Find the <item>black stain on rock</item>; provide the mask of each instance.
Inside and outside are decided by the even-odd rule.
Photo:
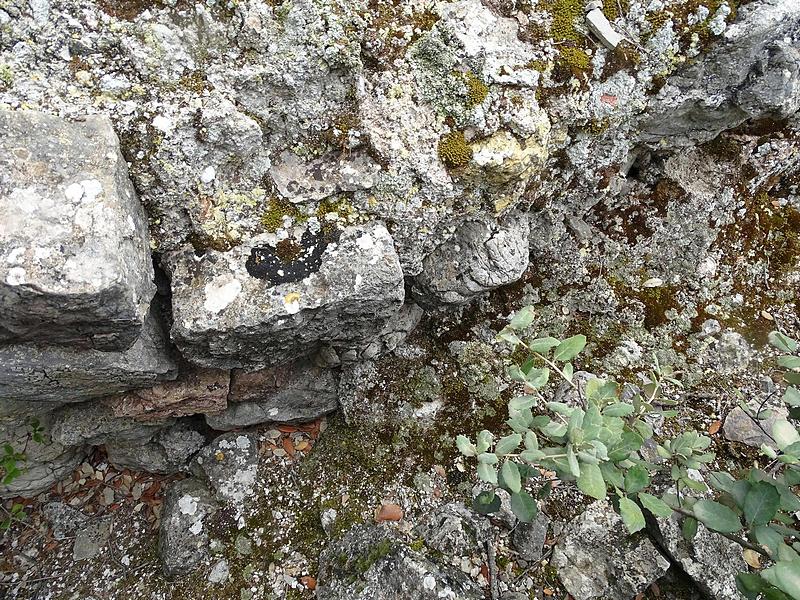
[[[299,242],[292,239],[283,240],[274,246],[268,245],[253,248],[245,265],[248,272],[252,277],[266,280],[273,284],[291,283],[299,281],[318,271],[322,263],[323,254],[329,243],[338,239],[338,235],[315,234],[306,229]]]

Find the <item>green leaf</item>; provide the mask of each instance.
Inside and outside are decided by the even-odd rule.
[[[477,474],[480,479],[485,482],[496,485],[498,484],[497,472],[495,466],[485,463],[479,463],[477,469]]]
[[[742,525],[738,516],[729,508],[717,502],[701,499],[694,504],[693,511],[695,517],[705,525],[708,529],[722,533],[735,533],[741,530]]]
[[[620,402],[608,406],[604,408],[602,412],[604,416],[613,417],[623,417],[628,416],[633,413],[634,409],[632,405],[625,403]]]
[[[509,403],[509,410],[519,411],[529,409],[538,403],[538,399],[536,396],[528,395],[514,397]]]
[[[500,439],[495,446],[495,453],[499,456],[503,456],[512,452],[517,449],[522,440],[522,435],[518,433],[514,433]]]
[[[708,479],[711,487],[719,491],[730,492],[731,488],[736,481],[729,473],[723,472],[710,472]]]
[[[580,475],[577,480],[578,487],[581,492],[595,499],[601,500],[606,498],[606,484],[599,466],[591,464],[584,464],[580,470]]]
[[[516,346],[517,345],[522,344],[522,340],[511,330],[505,328],[498,333],[497,337],[501,340]]]
[[[549,368],[536,368],[529,371],[525,377],[525,382],[533,388],[537,389],[542,387],[547,384],[550,374]]]
[[[792,424],[785,419],[780,419],[773,424],[772,431],[772,435],[779,449],[783,450],[796,442],[800,441],[800,435]]]
[[[761,572],[762,577],[769,583],[792,597],[796,599],[800,598],[800,561],[779,561],[772,567]]]
[[[539,446],[538,439],[536,435],[533,431],[528,431],[525,435],[524,442],[526,449],[531,450],[539,450]]]
[[[758,543],[768,548],[771,556],[777,555],[778,547],[784,543],[784,536],[779,533],[767,525],[761,525],[754,527],[752,531]]]
[[[525,491],[511,494],[511,509],[515,516],[522,522],[529,523],[535,519],[538,513],[538,506],[533,498]]]
[[[483,430],[477,434],[476,447],[476,452],[479,454],[483,453],[487,451],[491,445],[493,440],[493,434],[487,430]]]
[[[501,506],[501,499],[492,491],[484,491],[479,493],[473,501],[473,508],[480,514],[485,515],[497,512]]]
[[[563,367],[561,371],[562,375],[566,381],[572,382],[574,373],[574,368],[571,362],[567,362]]]
[[[560,343],[558,339],[551,337],[545,337],[541,338],[536,338],[527,345],[532,352],[536,352],[541,354],[545,354],[552,348],[556,347]]]
[[[476,456],[477,452],[475,447],[467,437],[463,435],[458,435],[456,439],[456,445],[458,449],[463,455],[467,457],[471,457]]]
[[[647,468],[640,464],[632,467],[625,472],[624,485],[625,490],[629,493],[636,493],[648,486],[650,482],[650,476]]]
[[[795,369],[800,368],[800,357],[787,355],[778,357],[777,361],[779,366],[788,369]]]
[[[639,492],[638,497],[645,509],[646,509],[654,515],[660,517],[668,517],[672,515],[673,511],[671,507],[662,500],[655,496],[643,492]]]
[[[756,600],[760,594],[768,585],[759,575],[750,573],[738,573],[736,576],[736,580],[737,588],[741,594],[745,596],[749,600]]]
[[[581,469],[572,445],[573,444],[569,444],[566,448],[566,457],[570,472],[574,477],[579,478],[581,474]]]
[[[520,458],[524,461],[530,463],[536,463],[540,461],[546,457],[545,453],[539,450],[526,450],[520,453]]]
[[[796,351],[798,347],[798,343],[794,340],[777,331],[772,331],[768,337],[769,343],[771,344],[779,350],[788,353],[792,353]]]
[[[694,538],[697,532],[698,524],[697,518],[690,517],[686,517],[683,521],[681,528],[683,537],[687,541],[691,542]]]
[[[789,406],[796,407],[800,406],[800,390],[794,387],[788,387],[786,390],[782,399],[784,403],[788,404]]]
[[[487,453],[485,452],[478,455],[477,459],[480,464],[486,464],[493,465],[499,462],[498,456],[494,453]]]
[[[645,527],[645,521],[643,513],[638,505],[627,497],[621,497],[619,500],[620,513],[624,523],[631,534],[637,532]]]
[[[518,493],[521,489],[521,479],[519,471],[516,464],[510,460],[506,460],[503,465],[500,473],[503,485],[509,491],[513,493]]]
[[[762,481],[752,485],[745,498],[743,509],[746,521],[751,525],[765,525],[774,518],[780,504],[780,495],[774,486],[766,482]]]
[[[516,330],[523,330],[528,328],[531,324],[535,316],[535,309],[531,306],[526,306],[518,311],[511,320],[509,324],[510,327]]]
[[[784,380],[788,383],[794,385],[800,385],[800,373],[794,372],[785,372],[783,375]]]
[[[584,335],[575,335],[561,342],[556,348],[554,352],[554,358],[559,361],[564,362],[569,361],[579,354],[585,347],[587,340]]]

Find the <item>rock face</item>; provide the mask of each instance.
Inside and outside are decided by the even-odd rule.
[[[468,509],[462,503],[450,503],[442,507],[427,517],[414,531],[425,543],[428,548],[448,556],[461,557],[468,556],[474,553],[483,551],[483,546],[491,537],[491,527],[487,519]]]
[[[671,143],[683,144],[712,139],[722,131],[735,127],[748,119],[784,119],[800,109],[800,55],[796,43],[800,35],[800,14],[794,1],[766,0],[743,6],[736,23],[725,31],[723,42],[701,60],[673,78],[653,109],[654,115],[643,137],[655,141],[668,136]]]
[[[440,566],[404,545],[386,528],[379,526],[356,526],[341,539],[328,546],[321,554],[319,577],[316,593],[321,600],[394,600],[400,598],[417,598],[421,600],[481,600],[484,596],[482,590],[462,573],[449,567]]]
[[[463,304],[480,294],[518,280],[529,264],[529,226],[527,214],[515,213],[496,222],[488,219],[471,220],[462,225],[452,238],[438,247],[424,259],[422,273],[415,278],[414,297],[426,305],[449,304]]]
[[[67,402],[79,402],[110,395],[132,389],[150,386],[162,380],[175,378],[177,366],[167,352],[165,337],[155,317],[151,315],[135,343],[128,350],[117,352],[103,352],[96,350],[75,350],[67,348],[24,345],[0,346],[0,414],[31,414],[53,409]]]
[[[336,242],[319,239],[312,253],[292,266],[282,262],[269,246],[240,247],[225,253],[211,251],[198,258],[192,251],[173,254],[168,261],[172,278],[174,323],[171,336],[183,354],[195,363],[218,368],[260,368],[290,361],[323,346],[330,346],[342,352],[367,346],[397,312],[404,299],[403,276],[391,238],[383,225],[373,224],[345,229]]]
[[[621,519],[607,503],[598,501],[589,506],[586,511],[566,526],[562,539],[555,548],[552,563],[557,568],[560,580],[569,593],[577,600],[584,600],[612,598],[633,598],[666,572],[670,563],[656,548],[645,535],[629,536]]]
[[[158,549],[163,572],[168,577],[184,575],[193,571],[208,554],[208,535],[206,527],[207,520],[217,509],[217,504],[209,492],[202,483],[195,479],[186,479],[171,484],[167,490],[160,527]]]
[[[738,544],[710,531],[700,523],[696,534],[690,543],[683,537],[678,515],[668,518],[658,518],[653,533],[668,556],[680,566],[706,596],[714,600],[743,600],[743,596],[738,591],[736,583],[736,574],[748,570],[742,555],[742,549]]]
[[[137,341],[155,291],[145,215],[132,186],[110,119],[93,115],[76,124],[43,113],[1,110],[0,119],[0,247],[0,343],[34,342],[92,349],[124,351]]]
[[[338,403],[337,394],[338,374],[331,370],[301,362],[252,372],[234,370],[232,377],[228,407],[220,413],[206,415],[207,425],[216,430],[230,430],[268,422],[301,422],[314,420],[337,409]]]

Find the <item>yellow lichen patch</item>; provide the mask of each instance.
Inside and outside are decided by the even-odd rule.
[[[469,71],[464,74],[464,77],[467,89],[467,100],[470,107],[482,104],[487,97],[488,97],[489,89],[475,74]]]
[[[273,195],[267,202],[267,207],[260,219],[261,224],[267,232],[273,233],[283,226],[283,221],[284,215],[296,220],[302,220],[302,215],[298,207],[287,200]]]
[[[465,139],[463,132],[455,131],[442,136],[438,145],[438,153],[441,160],[446,166],[456,168],[466,166],[472,158],[473,153],[472,149]]]

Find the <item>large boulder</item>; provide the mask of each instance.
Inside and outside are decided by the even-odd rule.
[[[404,300],[403,273],[389,233],[382,224],[347,227],[335,242],[324,235],[304,237],[303,244],[284,249],[290,256],[270,244],[239,246],[227,252],[209,251],[200,257],[188,250],[171,254],[167,261],[172,281],[174,323],[171,336],[182,353],[192,362],[209,367],[256,369],[287,362],[312,352],[323,345],[343,352],[366,347],[398,311]]]
[[[228,408],[219,413],[206,415],[207,424],[214,430],[231,430],[268,422],[302,422],[311,421],[336,410],[338,403],[337,395],[338,377],[334,370],[318,367],[302,361],[298,363],[249,372],[235,369],[232,374]]]
[[[94,398],[107,396],[133,389],[151,386],[161,380],[173,379],[176,374],[176,365],[167,350],[165,337],[154,315],[150,316],[136,342],[128,350],[117,352],[103,352],[96,350],[82,350],[55,346],[13,345],[0,347],[0,416],[28,415],[49,411],[69,402],[80,402]]]
[[[598,501],[589,506],[586,511],[567,524],[561,539],[555,547],[551,563],[558,571],[559,579],[570,594],[577,600],[605,599],[609,598],[630,599],[636,596],[664,574],[669,569],[669,562],[644,534],[629,535],[621,519],[606,502]]]
[[[0,111],[0,292],[0,343],[34,342],[106,350],[125,350],[137,341],[155,290],[145,214],[129,179],[126,163],[120,152],[118,141],[108,117],[90,116],[75,124],[43,113],[28,111]]]
[[[482,589],[462,572],[446,566],[441,566],[402,543],[389,529],[382,526],[372,526],[360,525],[353,528],[339,540],[331,543],[321,554],[319,575],[316,593],[319,600],[396,600],[400,598],[412,598],[420,600],[479,600],[485,598]]]

